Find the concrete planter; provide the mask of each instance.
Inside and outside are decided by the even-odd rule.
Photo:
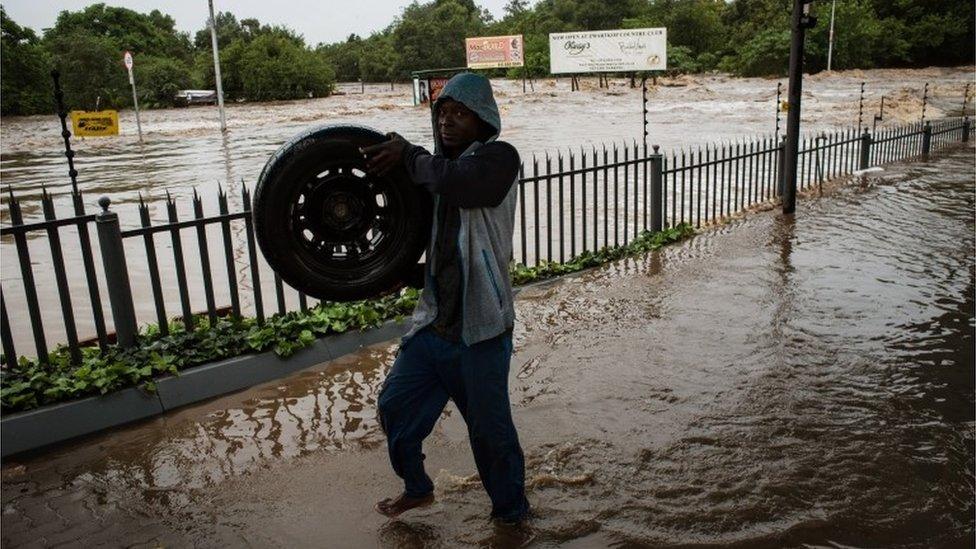
[[[260,384],[353,352],[364,346],[400,338],[406,331],[409,323],[390,321],[373,330],[348,332],[319,339],[309,346],[284,359],[271,352],[236,357],[194,367],[181,372],[179,376],[168,376],[156,380],[157,391],[154,395],[135,387],[4,416],[0,420],[0,457],[6,457],[164,413],[176,408]]]

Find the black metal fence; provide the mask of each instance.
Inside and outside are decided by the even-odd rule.
[[[16,342],[9,319],[6,287],[0,291],[0,329],[6,368],[14,365],[23,344],[32,339],[36,357],[46,362],[51,345],[46,335],[57,331],[76,362],[84,345],[132,344],[140,323],[155,322],[165,334],[173,314],[189,329],[197,313],[206,314],[212,323],[220,315],[252,315],[262,324],[266,318],[265,292],[274,292],[275,312],[309,308],[309,298],[283,284],[258,255],[251,222],[249,193],[242,187],[242,210],[230,213],[226,193],[219,191],[216,215],[204,215],[203,200],[194,193],[191,218],[180,220],[176,202],[166,197],[166,222],[153,224],[148,206],[139,201],[140,227],[124,231],[107,198],[99,199],[100,213],[86,213],[81,193],[72,194],[73,216],[57,219],[52,197],[46,191],[40,200],[44,221],[24,223],[21,201],[8,191],[10,225],[0,228],[0,236],[13,238],[17,251],[20,277],[15,307],[20,334],[30,333]],[[627,244],[643,230],[656,231],[686,222],[698,227],[723,220],[777,199],[781,191],[784,143],[771,136],[661,154],[656,145],[649,152],[635,142],[536,158],[521,167],[513,260],[529,266],[552,261],[564,262],[585,251]],[[899,126],[858,134],[854,128],[802,137],[799,154],[798,191],[879,164],[925,155],[951,143],[969,141],[970,120],[960,117]],[[27,235],[39,233],[33,248],[46,241],[61,311],[43,307],[39,295],[47,286],[37,282]],[[108,295],[111,316],[104,315],[103,293]],[[93,247],[89,229],[94,223],[98,245]],[[80,259],[66,264],[64,250]],[[78,324],[90,332],[80,337]],[[25,309],[29,326],[20,318]],[[126,247],[135,253],[126,259]],[[87,292],[87,304],[78,297]],[[263,287],[270,277],[272,288]]]

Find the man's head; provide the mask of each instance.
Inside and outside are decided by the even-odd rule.
[[[437,129],[444,147],[449,150],[459,151],[463,150],[476,140],[485,142],[493,135],[498,132],[463,103],[450,98],[446,98],[439,103],[436,114]]]
[[[433,121],[436,147],[439,151],[452,156],[459,154],[475,141],[487,142],[497,137],[501,129],[501,121],[489,81],[483,76],[473,73],[461,73],[453,77],[446,83],[433,107]]]

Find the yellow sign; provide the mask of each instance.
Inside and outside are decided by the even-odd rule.
[[[102,111],[71,111],[70,115],[72,120],[73,132],[76,136],[86,137],[87,136],[101,136],[118,135],[119,131],[118,113],[114,110],[104,110]]]

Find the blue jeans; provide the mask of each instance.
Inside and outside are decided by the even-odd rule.
[[[425,472],[423,464],[422,442],[431,432],[449,398],[454,400],[467,425],[470,443],[481,481],[492,502],[492,516],[507,520],[517,520],[525,517],[529,508],[524,492],[524,457],[512,419],[508,391],[508,379],[513,337],[510,331],[491,339],[469,346],[443,339],[427,326],[403,344],[379,394],[378,404],[380,424],[387,436],[389,455],[394,471],[404,480],[407,495],[414,497],[425,496],[433,491],[433,483]]]

